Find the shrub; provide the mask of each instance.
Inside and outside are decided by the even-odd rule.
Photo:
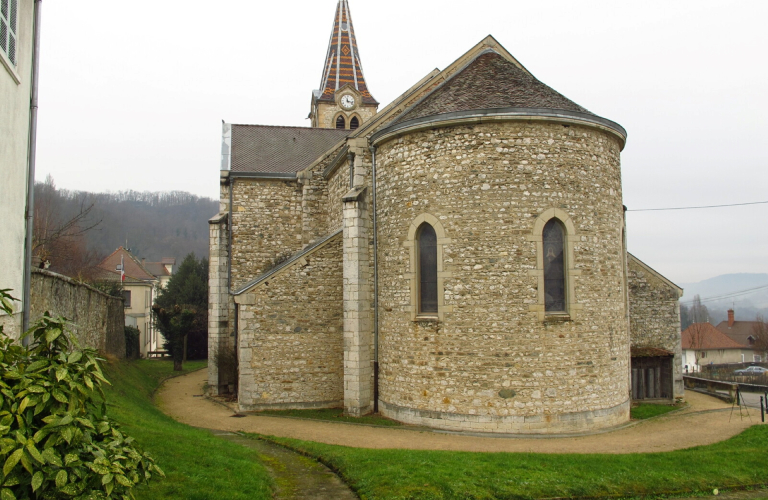
[[[0,331],[0,442],[0,500],[23,499],[123,499],[134,498],[130,491],[134,485],[147,482],[155,475],[164,475],[149,455],[140,451],[132,439],[124,434],[108,419],[102,385],[108,382],[103,375],[94,350],[78,348],[68,332],[66,320],[45,314],[24,336],[33,337],[29,347],[19,345]],[[12,311],[8,290],[0,290],[0,308],[9,315]]]
[[[138,328],[131,326],[124,326],[124,332],[126,347],[126,358],[131,359],[138,359],[140,355],[140,331]]]

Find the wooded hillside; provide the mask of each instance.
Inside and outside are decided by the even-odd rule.
[[[188,253],[193,252],[199,257],[208,257],[208,219],[216,214],[219,206],[218,201],[179,191],[163,192],[147,192],[125,191],[114,193],[94,193],[56,189],[52,179],[48,178],[45,183],[37,183],[35,193],[35,228],[56,227],[78,217],[75,231],[87,229],[82,234],[85,249],[91,256],[88,260],[102,259],[120,246],[127,247],[135,256],[157,262],[164,257],[174,257],[179,264]],[[56,266],[58,255],[50,255],[51,262]]]

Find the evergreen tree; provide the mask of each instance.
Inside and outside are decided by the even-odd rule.
[[[156,300],[153,309],[155,321],[158,329],[166,339],[165,348],[172,354],[175,366],[180,370],[182,361],[185,357],[184,346],[186,339],[188,357],[195,359],[207,359],[208,287],[208,262],[206,258],[197,259],[194,253],[189,253],[169,280],[165,289]]]

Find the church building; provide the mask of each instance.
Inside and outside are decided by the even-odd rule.
[[[672,401],[683,396],[678,298],[682,290],[627,252],[620,160],[628,135],[619,124],[594,114],[542,83],[490,35],[442,70],[434,70],[417,82],[405,82],[403,94],[381,109],[364,76],[348,0],[339,0],[318,90],[311,92],[310,128],[223,123],[220,212],[210,220],[209,388],[214,395],[236,390],[240,410],[341,407],[355,417],[373,412],[402,422],[450,430],[501,433],[559,433],[588,432],[626,423],[632,399]]]

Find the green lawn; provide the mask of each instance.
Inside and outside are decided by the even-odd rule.
[[[152,404],[151,396],[162,380],[173,374],[173,361],[155,360],[141,360],[128,362],[113,362],[105,365],[105,374],[112,384],[106,391],[110,417],[121,423],[124,431],[134,438],[144,450],[149,451],[168,477],[154,480],[149,487],[141,486],[135,493],[137,500],[175,499],[198,500],[241,499],[272,499],[271,478],[261,463],[257,452],[236,444],[214,437],[207,432],[181,424],[166,416]],[[187,372],[204,367],[207,362],[186,362],[184,367]]]
[[[421,500],[476,499],[527,499],[561,497],[634,496],[678,494],[768,483],[768,468],[766,464],[768,444],[768,426],[754,426],[738,436],[719,444],[672,452],[649,454],[609,455],[583,454],[485,453],[397,450],[377,450],[337,446],[283,438],[269,439],[316,458],[340,473],[361,497],[371,500],[417,499]]]
[[[641,403],[636,406],[631,408],[631,419],[640,420],[654,417],[665,414],[683,407],[682,405],[675,405],[653,404]]]
[[[403,425],[399,422],[376,415],[369,415],[361,417],[354,417],[343,415],[343,409],[320,409],[298,410],[265,410],[258,413],[264,415],[286,416],[293,417],[338,422],[344,422],[385,426],[399,426]]]
[[[565,455],[518,453],[481,453],[350,448],[284,438],[267,438],[320,460],[336,470],[361,497],[370,500],[526,499],[560,497],[633,496],[681,494],[740,486],[768,484],[766,461],[768,445],[768,426],[753,426],[740,435],[722,443],[668,453],[619,455]],[[155,457],[169,477],[137,490],[137,499],[247,499],[271,498],[270,479],[256,452],[214,437],[205,432],[177,423],[164,415],[151,404],[150,396],[162,379],[173,373],[170,361],[115,362],[106,367],[106,373],[114,385],[108,392],[112,417],[124,424],[124,429]],[[186,363],[187,370],[204,364]]]

